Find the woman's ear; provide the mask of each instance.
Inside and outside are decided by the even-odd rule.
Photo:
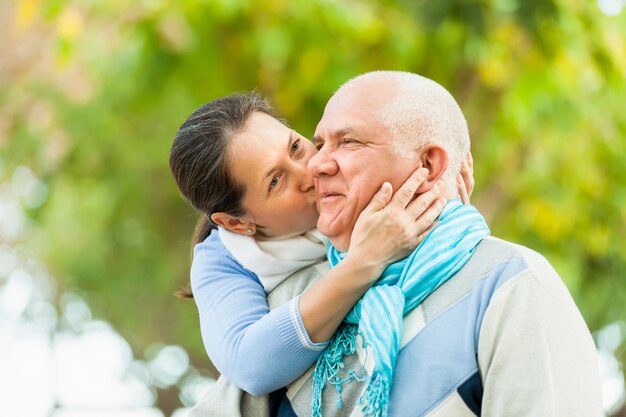
[[[428,174],[426,179],[417,190],[415,194],[420,194],[429,190],[444,176],[448,166],[448,155],[446,150],[440,146],[435,144],[431,144],[421,149],[419,158],[421,166],[428,169]]]
[[[256,225],[253,223],[245,220],[240,217],[236,217],[226,213],[222,212],[217,212],[210,215],[212,221],[217,224],[232,232],[250,236],[256,232]]]

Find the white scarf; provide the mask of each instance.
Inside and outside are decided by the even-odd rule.
[[[257,240],[253,237],[232,232],[222,227],[218,227],[219,238],[226,247],[240,264],[257,275],[267,293],[271,292],[275,287],[296,271],[317,263],[325,258],[328,239],[316,229],[312,229],[300,235],[281,237],[269,237],[258,235]]]

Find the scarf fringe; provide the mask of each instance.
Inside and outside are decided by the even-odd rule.
[[[388,410],[391,383],[383,373],[375,371],[374,372],[365,391],[359,400],[359,404],[363,404],[361,410],[364,416],[381,417],[388,417],[387,409]]]
[[[367,377],[363,367],[363,376],[358,376],[351,368],[348,372],[348,376],[344,378],[339,378],[338,373],[344,368],[343,357],[356,353],[356,338],[359,326],[343,323],[338,329],[324,353],[319,357],[313,375],[312,417],[322,417],[322,394],[327,382],[335,386],[338,396],[336,406],[339,410],[343,405],[341,396],[343,384],[352,380],[363,382],[369,379],[368,384],[357,404],[363,404],[362,411],[364,416],[381,417],[387,417],[387,413],[391,383],[383,373],[374,370],[371,379]],[[367,350],[366,343],[363,347]]]
[[[344,368],[343,357],[356,352],[356,338],[358,327],[344,322],[340,326],[326,349],[318,359],[313,373],[312,408],[312,417],[322,417],[322,394],[327,381],[335,386],[338,396],[336,407],[341,408],[343,404],[341,398],[342,384],[352,380],[362,381],[366,379],[358,376],[354,371],[350,370],[347,377],[342,379],[338,377],[339,370]]]

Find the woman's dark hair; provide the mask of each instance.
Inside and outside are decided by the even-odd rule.
[[[234,94],[211,101],[196,109],[180,127],[175,136],[170,153],[169,165],[176,183],[182,195],[200,213],[192,241],[192,246],[203,241],[216,226],[209,217],[212,213],[222,212],[235,216],[241,216],[245,213],[242,203],[246,188],[234,180],[229,171],[229,149],[231,140],[245,125],[249,117],[255,112],[261,112],[269,115],[284,123],[274,113],[267,100],[253,92],[248,94]],[[194,297],[189,289],[177,292],[179,296],[189,298]]]

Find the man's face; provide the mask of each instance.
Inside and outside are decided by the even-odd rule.
[[[328,237],[337,249],[344,251],[348,249],[353,228],[360,213],[365,208],[384,181],[390,182],[395,192],[416,167],[414,159],[403,156],[394,151],[391,131],[383,125],[380,114],[382,107],[393,95],[389,85],[376,85],[371,83],[366,87],[352,87],[333,96],[327,105],[323,116],[316,129],[314,140],[319,152],[309,160],[308,168],[313,176],[318,197],[319,219],[317,225],[319,230]]]

